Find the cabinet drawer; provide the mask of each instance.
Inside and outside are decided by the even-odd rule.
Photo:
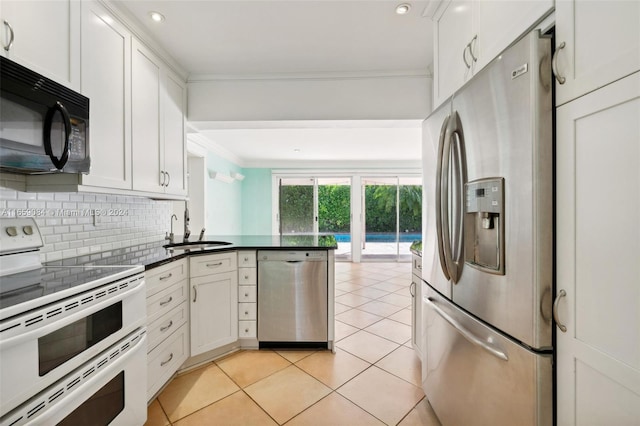
[[[188,328],[185,324],[176,331],[148,354],[148,358],[147,370],[148,374],[147,385],[147,399],[150,400],[154,395],[173,375],[188,357]]]
[[[257,336],[256,329],[257,331],[257,321],[253,320],[246,321],[242,320],[244,321],[239,321],[239,338],[256,338]]]
[[[147,324],[150,324],[157,319],[186,300],[188,296],[187,285],[187,280],[186,280],[162,291],[152,296],[147,298]]]
[[[239,278],[238,281],[240,285],[257,285],[256,277],[257,279],[257,268],[239,268],[238,271]]]
[[[152,350],[173,332],[181,326],[186,323],[188,316],[188,305],[185,300],[180,305],[158,318],[152,323],[148,325],[147,333],[148,337],[148,351]]]
[[[257,263],[256,262],[256,251],[239,251],[237,257],[238,255],[238,266],[241,267],[256,267]]]
[[[257,286],[254,285],[250,286],[246,286],[242,285],[244,286],[239,286],[238,295],[238,302],[244,302],[257,303]]]
[[[420,278],[422,277],[422,259],[421,257],[416,255],[412,255],[412,273]]]
[[[257,303],[238,303],[238,316],[239,320],[257,320]]]
[[[188,277],[188,268],[187,259],[183,259],[162,266],[145,271],[145,279],[147,290],[147,297],[151,296]]]
[[[190,277],[196,277],[224,272],[235,271],[237,268],[237,259],[235,251],[234,252],[226,253],[200,256],[195,256],[190,258]]]

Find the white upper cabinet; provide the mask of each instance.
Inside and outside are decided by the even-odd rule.
[[[114,19],[105,8],[96,2],[82,2],[81,79],[81,92],[90,99],[90,152],[92,159],[90,175],[82,175],[82,184],[109,188],[132,189],[131,168],[131,49],[131,35],[124,26]]]
[[[75,90],[79,90],[80,56],[80,0],[41,1],[11,0],[3,0],[0,6],[0,34],[1,54],[18,63]]]
[[[472,11],[474,6],[472,1],[454,0],[441,6],[442,13],[436,16],[434,31],[434,109],[450,96],[472,76],[475,63],[472,55],[477,39],[473,41],[474,35],[473,15]]]
[[[558,0],[556,7],[556,51],[554,59],[556,78],[556,104],[560,105],[639,70],[640,70],[640,2],[636,0],[589,1],[579,0]]]
[[[161,61],[148,49],[134,38],[132,45],[132,129],[133,186],[134,190],[150,192],[164,192],[166,177],[162,168],[164,158],[161,146],[161,121],[160,98]]]
[[[554,0],[490,1],[464,0],[448,0],[441,4],[434,16],[434,109],[449,97],[475,74],[490,62],[501,52],[516,40],[535,24],[552,11]]]
[[[163,122],[164,128],[164,170],[167,175],[166,192],[177,195],[187,195],[186,164],[186,131],[185,116],[187,96],[186,84],[176,75],[168,71],[163,75],[163,104],[164,118]]]
[[[167,66],[149,49],[133,38],[132,49],[132,126],[133,190],[176,195],[186,195],[186,161],[184,113],[186,102],[186,91],[184,83],[176,76],[168,70]]]

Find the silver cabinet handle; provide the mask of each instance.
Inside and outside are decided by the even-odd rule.
[[[470,44],[467,44],[464,49],[463,51],[463,55],[462,55],[464,63],[467,69],[470,69],[471,67],[467,60],[467,50],[470,50]]]
[[[165,186],[168,187],[170,184],[171,179],[170,174],[169,172],[165,172],[167,177],[167,181]]]
[[[244,262],[248,262],[249,260],[249,258],[248,257],[244,257]]]
[[[244,332],[248,334],[249,333],[249,329],[247,328],[245,328]]]
[[[563,333],[567,331],[567,327],[560,322],[558,315],[558,308],[560,299],[566,296],[567,294],[565,290],[561,289],[558,293],[553,305],[553,316],[557,326]]]
[[[160,364],[161,367],[169,363],[173,358],[173,353],[171,353],[169,357],[166,361],[162,361]]]
[[[7,20],[4,20],[4,25],[9,29],[10,39],[9,37],[9,42],[7,45],[3,46],[5,51],[9,52],[11,48],[14,41],[14,31],[12,27]]]
[[[159,303],[160,306],[164,306],[172,302],[172,296],[171,296],[165,301],[163,301]]]
[[[210,263],[206,264],[206,267],[217,267],[223,265],[223,262],[218,262],[216,263]]]
[[[248,316],[249,312],[247,311],[244,312],[245,316]]]
[[[423,300],[440,316],[459,332],[466,340],[480,347],[496,357],[505,361],[508,361],[508,357],[503,351],[491,346],[477,337],[471,332],[465,328],[457,321],[436,305],[435,300],[431,298],[424,298]]]
[[[478,58],[474,55],[473,50],[477,40],[477,35],[474,35],[474,36],[468,45],[469,49],[469,52],[473,61],[473,62],[477,62],[477,60]]]
[[[160,328],[160,331],[163,332],[167,330],[172,327],[173,323],[173,321],[171,320],[168,325]]]
[[[164,171],[160,171],[160,186],[165,186],[165,182],[166,178],[165,173]]]
[[[248,298],[249,294],[248,293],[244,293],[244,297],[247,298]]]
[[[566,47],[566,43],[562,42],[557,47],[554,53],[552,60],[552,70],[555,77],[559,84],[563,85],[566,81],[566,78],[559,73],[557,63],[557,58],[560,50],[561,50]]]
[[[194,286],[192,286],[194,294],[193,302],[195,303],[197,300],[197,288],[194,284]]]
[[[172,277],[172,273],[168,273],[170,274],[163,276],[158,279],[162,281],[163,281]]]
[[[412,282],[409,289],[412,297],[415,297],[415,291],[416,283],[414,282]]]

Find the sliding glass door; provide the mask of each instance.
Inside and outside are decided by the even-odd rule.
[[[337,259],[346,260],[351,260],[351,179],[347,177],[323,177],[321,178],[283,178],[279,180],[279,214],[280,222],[279,227],[281,235],[309,234],[334,234],[338,243],[338,249],[335,253]]]
[[[412,242],[421,239],[422,190],[421,179],[417,177],[362,177],[362,208],[364,219],[362,223],[363,229],[361,243],[362,260],[399,261],[410,260],[411,254],[409,249]]]

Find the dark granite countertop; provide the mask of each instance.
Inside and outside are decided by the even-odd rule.
[[[414,254],[418,255],[418,256],[422,257],[422,242],[421,240],[417,240],[413,242],[410,247],[410,251]]]
[[[205,250],[201,249],[180,250],[172,251],[165,248],[169,241],[163,240],[89,254],[73,258],[45,263],[46,266],[112,265],[143,265],[147,270],[190,255],[199,255],[243,249],[289,249],[294,248],[304,250],[333,250],[337,248],[337,243],[333,235],[321,235],[317,236],[304,234],[298,235],[277,236],[265,235],[239,236],[205,236],[201,242],[224,242],[229,244],[210,247]],[[180,236],[175,238],[174,245],[181,245],[184,239]],[[196,243],[198,236],[192,237],[187,243]]]

